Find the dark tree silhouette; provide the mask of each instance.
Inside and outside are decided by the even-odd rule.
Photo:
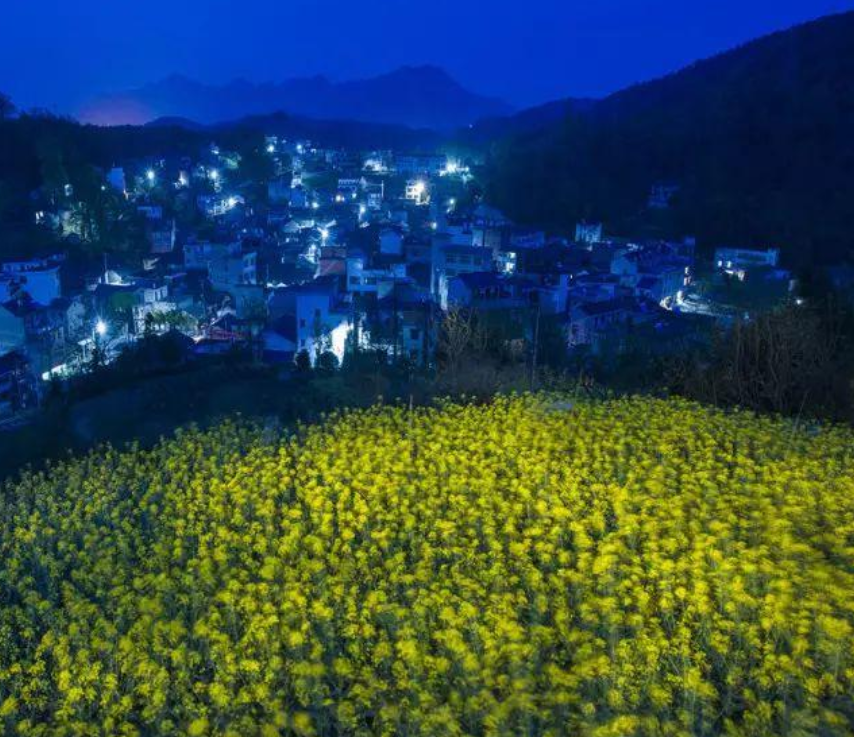
[[[16,112],[16,107],[9,96],[1,92],[0,93],[0,121],[10,118]]]

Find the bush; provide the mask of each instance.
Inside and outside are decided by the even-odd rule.
[[[727,332],[719,336],[708,356],[691,356],[678,365],[670,383],[676,391],[690,398],[722,406],[739,406],[756,411],[841,420],[852,420],[852,389],[854,358],[851,339],[854,334],[849,317],[843,312],[828,308],[808,309],[791,306],[760,315],[749,321],[739,321]]]

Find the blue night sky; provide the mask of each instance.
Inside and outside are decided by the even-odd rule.
[[[239,76],[259,82],[321,73],[337,80],[375,75],[405,64],[431,63],[444,67],[464,85],[521,106],[566,96],[600,96],[635,82],[660,75],[763,34],[825,14],[854,9],[854,0],[493,0],[146,0],[142,2],[108,2],[104,0],[1,0],[0,20],[6,31],[0,50],[0,87],[23,106],[39,105],[63,112],[94,93],[137,86],[177,72],[208,82],[223,82]]]

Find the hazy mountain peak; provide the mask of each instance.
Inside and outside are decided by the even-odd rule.
[[[164,117],[183,117],[207,124],[279,111],[321,119],[350,119],[363,122],[405,125],[416,128],[446,129],[464,126],[486,117],[507,114],[512,109],[505,102],[467,91],[444,70],[431,64],[403,67],[373,78],[334,83],[321,76],[290,79],[278,84],[256,84],[239,78],[223,85],[205,85],[178,74],[171,75],[161,81],[138,89],[99,97],[79,110],[79,117],[85,122],[107,125],[130,123],[138,124]]]

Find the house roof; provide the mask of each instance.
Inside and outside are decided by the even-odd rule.
[[[107,298],[115,294],[136,292],[138,288],[136,284],[122,284],[118,285],[112,284],[102,284],[97,285],[94,293],[96,297],[103,298]]]
[[[42,305],[40,305],[29,298],[24,299],[12,299],[2,304],[13,315],[20,318],[39,311],[45,309]]]
[[[276,291],[288,291],[297,294],[301,294],[334,295],[338,290],[339,281],[337,276],[333,275],[327,275],[318,277],[310,281],[299,284],[286,287],[282,290]]]
[[[7,372],[19,368],[21,364],[26,362],[26,357],[21,351],[13,350],[0,355],[0,373]]]

